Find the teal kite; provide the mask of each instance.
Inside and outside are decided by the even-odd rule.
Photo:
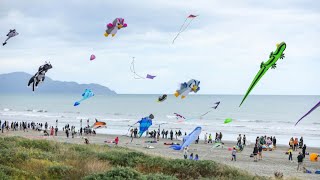
[[[94,96],[94,93],[89,89],[85,89],[85,91],[82,95],[83,98],[80,100],[74,103],[74,106],[76,106],[80,105],[80,102]]]
[[[252,82],[245,95],[239,107],[241,106],[249,94],[258,82],[262,77],[269,69],[269,68],[274,69],[276,68],[276,63],[279,59],[283,59],[285,57],[284,55],[284,51],[286,48],[286,44],[287,43],[283,42],[279,44],[277,44],[277,48],[275,52],[271,52],[269,58],[269,59],[266,63],[262,62],[260,66],[260,70],[259,71]]]

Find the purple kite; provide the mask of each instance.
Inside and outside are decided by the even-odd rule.
[[[156,76],[151,75],[147,74],[146,78],[150,79],[154,79]]]
[[[90,57],[90,61],[94,60],[96,57],[93,53]]]
[[[320,100],[316,105],[303,116],[296,122],[295,126],[304,118],[312,112],[317,108],[320,106]]]

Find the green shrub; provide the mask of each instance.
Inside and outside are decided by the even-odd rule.
[[[51,177],[57,179],[62,179],[71,173],[72,169],[72,167],[63,165],[56,165],[52,166],[49,166],[48,168],[48,172],[50,176]]]
[[[149,174],[145,176],[146,180],[178,180],[176,177],[172,176],[170,176],[162,174]]]
[[[117,168],[113,168],[112,170],[105,173],[101,173],[90,175],[85,177],[84,180],[122,180],[141,180],[145,179],[143,175],[135,170],[131,168],[127,167],[115,167]]]
[[[111,164],[118,166],[122,166],[126,167],[126,166],[130,167],[134,167],[146,157],[146,155],[140,152],[125,152],[109,151],[111,152],[101,153],[100,153],[97,155],[99,160],[107,160],[111,162]]]
[[[47,140],[35,140],[23,139],[19,141],[18,140],[18,145],[26,148],[31,148],[40,149],[40,150],[53,152],[58,148],[55,143],[51,141],[51,142]]]

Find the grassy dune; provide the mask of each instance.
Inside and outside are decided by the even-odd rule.
[[[0,139],[0,179],[89,179],[148,179],[152,180],[169,179],[258,179],[266,179],[263,177],[253,176],[240,170],[210,161],[202,161],[178,160],[168,159],[148,155],[121,147],[115,147],[111,148],[107,146],[95,145],[83,145],[60,143],[52,141],[42,140],[31,140],[19,137],[5,137]]]

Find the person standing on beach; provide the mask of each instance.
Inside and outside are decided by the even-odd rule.
[[[246,146],[246,136],[244,134],[243,139],[243,146]]]
[[[294,141],[293,137],[292,137],[289,142],[290,149],[291,147],[294,151]]]
[[[263,149],[261,144],[258,149],[259,159],[260,160],[262,160],[262,153]]]
[[[231,161],[236,161],[236,154],[237,152],[235,147],[233,147],[232,153],[232,157]]]
[[[196,154],[194,160],[197,161],[199,160],[199,158],[198,154]]]
[[[254,160],[254,162],[257,162],[257,158],[258,150],[257,144],[256,144],[253,150]]]
[[[209,137],[208,143],[212,143],[212,136],[210,132]]]
[[[301,149],[303,146],[303,137],[301,137],[299,143],[299,148]]]
[[[304,158],[301,152],[299,152],[299,155],[297,157],[298,160],[298,164],[297,171],[301,170],[301,169],[303,165],[303,160]]]
[[[290,148],[288,151],[289,157],[289,161],[293,162],[292,161],[292,153],[293,151],[291,147]]]
[[[165,133],[165,137],[167,140],[168,131],[168,129]]]
[[[189,160],[193,160],[193,153],[191,153],[189,157]]]
[[[298,149],[298,138],[295,138],[294,143],[294,150],[297,151]]]
[[[117,146],[119,142],[119,138],[117,136],[115,139],[115,145]]]
[[[220,131],[219,137],[221,143],[222,141],[222,133]]]
[[[173,140],[173,131],[171,129],[170,134],[170,139]]]
[[[302,148],[302,153],[304,158],[305,158],[306,148],[306,144],[304,144],[304,146]]]
[[[237,139],[238,142],[237,143],[238,146],[242,145],[241,144],[242,138],[240,133]]]
[[[207,144],[207,133],[205,133],[204,138],[204,143]]]
[[[273,140],[273,145],[275,149],[276,147],[276,139],[274,135]]]
[[[188,155],[188,146],[185,146],[183,150],[184,154],[184,159],[187,159]]]
[[[55,136],[57,136],[58,128],[56,125],[55,130]]]

